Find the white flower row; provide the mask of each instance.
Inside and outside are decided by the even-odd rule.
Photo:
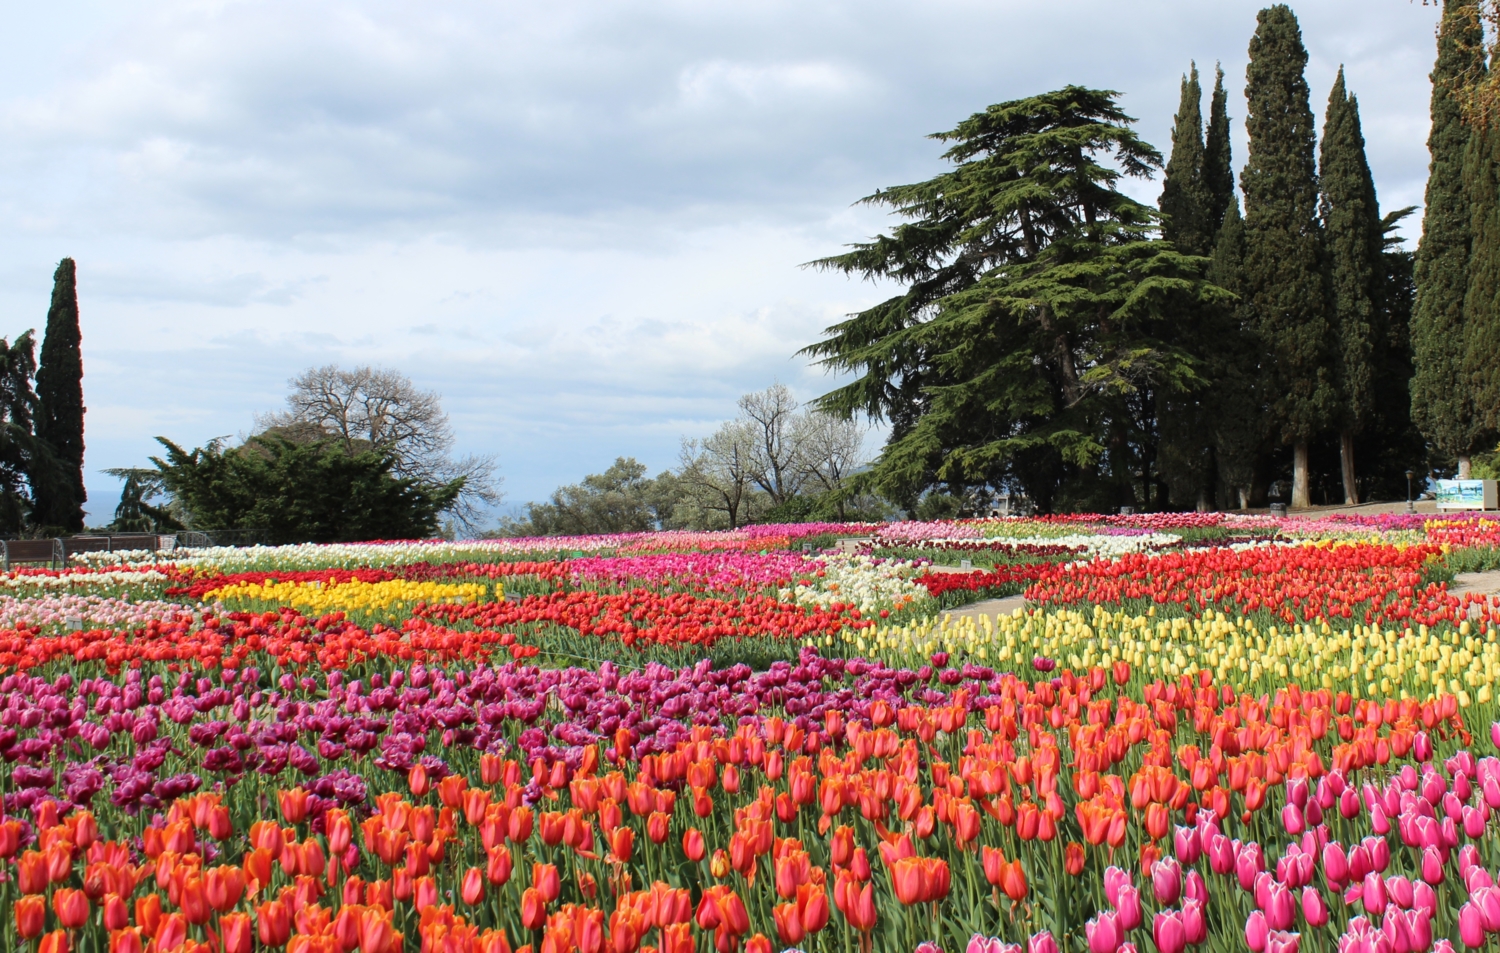
[[[817,561],[809,560],[806,575],[798,578],[792,586],[778,589],[778,599],[826,609],[835,603],[855,606],[863,613],[902,607],[931,598],[926,588],[914,582],[913,578],[925,571],[925,565],[914,561],[882,560],[863,555],[823,554]]]

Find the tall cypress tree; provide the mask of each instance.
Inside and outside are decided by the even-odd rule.
[[[1240,180],[1245,193],[1245,286],[1258,337],[1269,356],[1276,398],[1270,406],[1281,437],[1294,451],[1293,506],[1311,506],[1308,458],[1309,441],[1332,421],[1339,403],[1330,358],[1330,322],[1325,261],[1318,211],[1314,122],[1304,70],[1308,58],[1294,13],[1285,4],[1262,9],[1250,47],[1247,80],[1249,158]]]
[[[1455,91],[1462,78],[1483,71],[1483,38],[1479,26],[1462,12],[1466,0],[1446,0],[1437,43],[1437,60],[1432,72],[1431,123],[1428,144],[1431,157],[1422,232],[1414,264],[1417,296],[1411,322],[1414,374],[1411,383],[1412,419],[1438,452],[1457,457],[1460,477],[1468,477],[1469,455],[1479,447],[1481,435],[1475,421],[1475,409],[1465,368],[1464,303],[1469,283],[1469,265],[1472,236],[1471,208],[1464,181],[1465,156],[1472,138]]]
[[[1341,403],[1339,419],[1342,471],[1346,506],[1360,502],[1355,473],[1354,442],[1356,434],[1370,423],[1376,404],[1376,345],[1382,338],[1376,299],[1383,276],[1383,231],[1373,179],[1368,165],[1356,99],[1347,93],[1342,66],[1330,95],[1320,151],[1321,214],[1328,253],[1334,316],[1334,352]]]
[[[1185,254],[1207,256],[1212,250],[1214,226],[1209,223],[1211,199],[1204,177],[1204,143],[1201,110],[1201,90],[1197,68],[1193,63],[1189,75],[1182,78],[1180,102],[1173,129],[1171,153],[1165,171],[1159,207],[1163,215],[1162,236]]]
[[[77,300],[75,262],[65,257],[55,271],[53,293],[36,376],[38,405],[36,436],[54,458],[38,467],[42,472],[33,474],[34,521],[41,526],[74,533],[84,529],[83,504],[86,500],[83,478],[84,435],[84,412],[82,386],[81,335]]]
[[[1227,97],[1223,83],[1224,71],[1216,65],[1216,79],[1211,101],[1210,112],[1204,149],[1202,179],[1210,196],[1209,227],[1216,236],[1231,206],[1237,206],[1231,155],[1230,122],[1227,113]]]
[[[1465,154],[1464,185],[1470,204],[1471,251],[1468,266],[1468,279],[1463,310],[1463,368],[1473,408],[1474,441],[1493,440],[1494,431],[1500,430],[1500,133],[1493,129],[1478,128],[1471,137]]]

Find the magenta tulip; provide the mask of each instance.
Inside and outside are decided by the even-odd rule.
[[[1365,911],[1375,916],[1382,915],[1387,905],[1387,898],[1384,881],[1380,874],[1375,871],[1368,872],[1363,880],[1361,897]]]
[[[1182,883],[1182,868],[1176,859],[1168,857],[1157,861],[1152,869],[1152,881],[1153,893],[1157,902],[1163,905],[1175,905],[1181,895]]]
[[[1250,950],[1254,953],[1265,953],[1267,940],[1270,929],[1265,916],[1261,911],[1256,910],[1251,912],[1246,922],[1245,931],[1246,942]]]
[[[1105,912],[1085,923],[1085,930],[1090,953],[1116,953],[1120,946],[1122,934],[1114,913]]]
[[[1118,915],[1118,925],[1123,931],[1128,932],[1137,928],[1143,923],[1143,914],[1138,890],[1134,886],[1122,884],[1118,889],[1116,907]]]
[[[1421,861],[1421,875],[1424,882],[1433,885],[1443,884],[1445,877],[1444,865],[1441,853],[1435,848],[1430,847],[1423,850]]]
[[[1058,953],[1058,944],[1050,931],[1043,931],[1029,937],[1027,947],[1027,953]]]
[[[1340,890],[1349,878],[1349,863],[1348,858],[1340,844],[1332,841],[1324,846],[1322,853],[1322,858],[1325,876],[1331,888]]]
[[[1307,923],[1313,927],[1322,927],[1329,921],[1329,911],[1320,892],[1310,886],[1305,886],[1303,890],[1301,900],[1303,916]]]
[[[1186,942],[1195,946],[1206,941],[1207,937],[1207,930],[1206,923],[1203,913],[1203,904],[1199,901],[1191,898],[1184,901],[1182,913],[1182,920]]]
[[[1187,943],[1186,932],[1181,915],[1175,911],[1156,913],[1153,920],[1153,937],[1158,953],[1182,953]]]

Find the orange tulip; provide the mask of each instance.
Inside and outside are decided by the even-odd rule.
[[[464,903],[472,906],[483,900],[485,893],[485,872],[471,867],[464,873],[461,886],[461,895]]]
[[[392,953],[400,948],[403,936],[395,931],[388,911],[367,908],[360,919],[359,946],[361,953]]]
[[[282,902],[278,900],[263,903],[257,906],[256,913],[259,940],[264,946],[279,947],[285,945],[290,937],[291,931],[291,918],[288,910]]]
[[[486,870],[486,878],[494,885],[501,886],[508,882],[513,872],[513,858],[507,849],[497,849],[489,852]]]
[[[1070,842],[1067,846],[1065,852],[1065,870],[1071,876],[1079,876],[1084,868],[1086,859],[1082,844],[1075,842]]]
[[[48,871],[45,857],[40,851],[28,850],[21,854],[17,861],[16,879],[18,888],[22,894],[40,894],[45,892],[49,883]]]
[[[162,906],[160,894],[153,893],[136,899],[135,904],[135,924],[140,927],[144,935],[154,937],[159,927],[162,916]]]
[[[538,930],[546,923],[548,902],[534,886],[525,890],[522,897],[521,912],[521,919],[523,927],[528,930]]]
[[[701,861],[706,851],[705,841],[701,832],[695,828],[690,828],[684,832],[682,842],[683,850],[688,859],[693,862]]]
[[[44,897],[39,895],[27,895],[19,898],[14,905],[17,934],[24,939],[30,939],[40,935],[44,928],[46,915],[46,902]]]
[[[623,826],[616,829],[610,837],[610,847],[611,859],[616,862],[624,864],[629,862],[633,853],[634,837],[634,830]]]
[[[90,901],[81,889],[60,888],[54,893],[52,905],[59,922],[63,927],[72,930],[79,929],[87,922],[90,911]]]
[[[251,919],[248,914],[235,912],[222,915],[219,921],[219,931],[222,944],[222,953],[251,953],[253,936]]]
[[[122,927],[111,931],[110,938],[109,953],[143,953],[144,946],[141,927]]]
[[[418,763],[410,768],[408,774],[408,786],[413,797],[420,798],[426,795],[430,789],[430,781],[427,770],[422,764]]]
[[[221,914],[234,908],[239,902],[245,891],[245,876],[242,869],[231,865],[221,865],[206,872],[204,876],[205,882],[205,895],[210,906]]]
[[[534,863],[532,870],[532,887],[537,889],[546,904],[550,904],[557,899],[560,893],[560,877],[557,867],[551,864]]]
[[[284,843],[282,828],[274,822],[265,820],[253,822],[249,832],[249,840],[253,847],[267,850],[272,860],[279,859]]]
[[[772,953],[772,949],[771,944],[768,938],[762,934],[755,934],[746,941],[745,949],[745,953]]]
[[[105,929],[112,932],[125,927],[129,924],[129,910],[120,894],[110,893],[103,898],[102,921]]]
[[[278,791],[278,801],[281,813],[286,822],[293,825],[300,823],[307,817],[310,793],[300,787],[289,790]]]
[[[68,933],[64,930],[59,929],[49,933],[41,939],[38,949],[38,953],[68,953],[70,947]]]
[[[1028,885],[1020,859],[1014,859],[1006,866],[1000,883],[1001,888],[1012,901],[1019,901],[1025,898],[1028,892]]]
[[[806,934],[797,905],[793,903],[782,903],[772,909],[773,919],[779,939],[783,944],[794,945],[799,944]]]

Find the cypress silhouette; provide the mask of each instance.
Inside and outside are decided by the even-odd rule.
[[[85,493],[83,480],[84,414],[82,387],[81,337],[77,299],[75,262],[65,257],[55,271],[53,293],[36,376],[38,408],[35,424],[36,437],[49,453],[40,454],[32,478],[35,523],[41,527],[75,533],[83,530]]]
[[[1204,147],[1202,180],[1210,196],[1208,226],[1216,237],[1231,206],[1237,204],[1232,166],[1230,123],[1227,113],[1227,98],[1223,83],[1223,70],[1216,65],[1216,79],[1211,101],[1210,112]]]
[[[1417,294],[1410,328],[1414,370],[1411,386],[1411,414],[1415,425],[1440,453],[1457,458],[1460,478],[1469,476],[1469,455],[1479,447],[1480,434],[1474,422],[1474,406],[1464,365],[1464,302],[1468,287],[1472,228],[1470,203],[1464,180],[1465,157],[1472,137],[1454,90],[1461,78],[1483,70],[1482,33],[1460,12],[1465,0],[1447,0],[1438,40],[1437,60],[1432,73],[1431,122],[1428,144],[1431,157],[1422,232],[1414,264]]]
[[[1283,442],[1292,446],[1294,470],[1292,505],[1310,507],[1309,441],[1331,423],[1339,406],[1330,350],[1331,333],[1323,243],[1318,218],[1318,191],[1315,168],[1314,125],[1304,70],[1308,58],[1297,21],[1289,7],[1281,4],[1261,10],[1249,51],[1247,79],[1249,158],[1240,180],[1245,193],[1245,287],[1258,336],[1270,359],[1272,419]]]
[[[1162,236],[1185,254],[1205,256],[1211,253],[1215,228],[1209,222],[1212,199],[1204,179],[1204,143],[1201,113],[1201,91],[1196,64],[1182,80],[1180,104],[1175,119],[1170,157],[1166,166],[1159,208],[1163,215]]]
[[[1339,420],[1342,473],[1346,506],[1360,502],[1355,473],[1354,443],[1356,434],[1370,423],[1375,407],[1376,342],[1383,337],[1378,321],[1376,296],[1383,279],[1384,236],[1372,177],[1366,156],[1356,98],[1347,93],[1342,66],[1329,98],[1320,153],[1321,214],[1328,253],[1334,312],[1334,355],[1341,401]]]

